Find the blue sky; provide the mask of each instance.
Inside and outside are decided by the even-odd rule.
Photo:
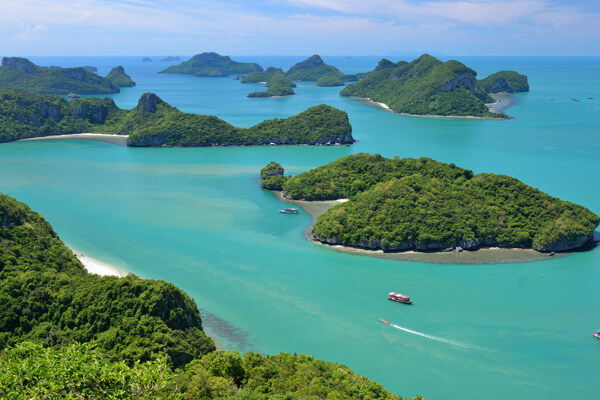
[[[250,1],[230,0],[54,0],[0,0],[0,55],[191,55],[205,51],[234,55],[297,55],[317,53],[327,55],[383,55],[393,52],[419,53],[424,52],[452,55],[559,55],[600,56],[600,0],[553,1],[541,0],[472,1],[468,0],[263,0]]]

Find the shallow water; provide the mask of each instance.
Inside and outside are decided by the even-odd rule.
[[[0,191],[17,198],[43,214],[71,247],[91,257],[145,277],[173,282],[191,295],[203,311],[207,330],[226,348],[266,352],[302,352],[347,365],[401,395],[421,394],[434,399],[503,399],[509,397],[536,399],[599,398],[595,369],[600,352],[600,343],[590,333],[599,327],[600,252],[596,250],[536,262],[480,265],[443,264],[390,260],[346,254],[308,242],[302,233],[312,220],[308,214],[286,215],[276,212],[286,204],[259,188],[257,178],[260,168],[275,159],[292,175],[356,152],[380,153],[386,156],[414,157],[425,156],[482,172],[508,174],[557,197],[581,204],[600,214],[600,193],[597,170],[600,153],[600,58],[459,58],[483,76],[500,69],[512,69],[528,74],[531,92],[517,95],[518,104],[505,111],[516,119],[505,121],[450,120],[399,116],[337,95],[339,88],[322,88],[302,83],[291,98],[249,99],[244,96],[260,87],[226,78],[204,78],[155,74],[170,63],[141,63],[141,58],[31,57],[38,65],[95,65],[102,75],[121,63],[139,85],[112,96],[120,107],[134,107],[141,93],[152,91],[183,111],[214,114],[238,126],[249,126],[268,118],[290,116],[316,104],[326,103],[348,111],[357,143],[349,147],[284,146],[181,149],[138,149],[94,141],[72,140],[9,143],[0,145]],[[323,57],[347,73],[371,70],[379,59],[363,57]],[[289,66],[302,57],[241,57],[233,59],[258,61],[261,65]],[[409,294],[415,303],[411,307],[386,301],[389,290]],[[378,321],[379,316],[406,330],[395,329]]]

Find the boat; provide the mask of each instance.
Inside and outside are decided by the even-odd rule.
[[[394,292],[390,292],[389,295],[388,299],[397,302],[405,304],[411,304],[413,303],[409,296],[400,294]]]
[[[595,337],[600,339],[600,329],[596,330],[594,333],[593,331],[593,336],[595,336]]]
[[[290,214],[297,214],[299,213],[297,209],[293,208],[286,208],[282,210],[280,208],[279,212],[281,213]]]
[[[381,322],[383,322],[385,324],[391,325],[391,322],[385,320],[381,318],[379,318]]]

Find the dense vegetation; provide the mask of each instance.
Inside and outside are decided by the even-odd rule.
[[[43,217],[29,209],[26,205],[0,193],[0,366],[0,397],[14,399],[48,398],[57,399],[92,398],[115,399],[303,399],[401,399],[386,391],[382,386],[359,375],[342,365],[321,361],[305,355],[280,354],[275,356],[266,356],[251,352],[242,357],[238,353],[215,351],[214,344],[203,332],[199,313],[194,301],[180,290],[166,282],[145,280],[130,275],[124,278],[89,275],[70,250],[66,248]],[[278,168],[275,164],[264,170],[267,175]]]
[[[4,57],[0,69],[0,88],[6,87],[10,87],[47,94],[51,94],[66,95],[71,92],[81,94],[118,93],[120,89],[109,80],[89,71],[82,67],[72,68],[46,68],[38,66],[24,58],[12,57]]]
[[[169,105],[153,94],[147,93],[141,97],[137,107],[129,111],[119,109],[111,99],[87,98],[75,99],[70,102],[58,96],[44,95],[13,89],[0,89],[0,122],[3,128],[0,132],[0,142],[40,136],[56,135],[80,132],[95,132],[129,134],[128,144],[132,146],[192,146],[273,144],[319,144],[352,143],[351,127],[346,113],[325,105],[315,106],[293,117],[266,121],[250,128],[237,128],[214,116],[184,113]]]
[[[280,68],[269,67],[263,72],[253,72],[241,78],[241,83],[267,83],[267,87],[273,84],[272,79],[275,77],[280,80],[284,80],[287,85],[291,87],[296,87],[296,85],[290,78],[286,76]]]
[[[97,341],[99,348],[115,359],[128,362],[152,360],[160,356],[167,357],[173,366],[182,365],[207,352],[214,350],[214,343],[203,333],[200,315],[193,300],[173,285],[162,281],[144,280],[131,275],[124,278],[104,277],[88,274],[69,249],[65,247],[47,222],[41,216],[10,197],[0,194],[0,349],[28,340],[42,343],[47,346],[64,345],[75,342]]]
[[[124,69],[122,66],[118,66],[113,68],[106,77],[108,79],[115,85],[119,87],[131,87],[137,84],[132,80],[130,76],[126,74]]]
[[[8,349],[0,355],[0,397],[4,399],[24,400],[35,399],[135,399],[139,400],[154,399],[181,399],[180,394],[176,391],[173,383],[174,375],[164,359],[135,364],[131,367],[127,363],[110,361],[106,355],[96,349],[92,343],[74,344],[66,346],[45,348],[38,344],[25,342]]]
[[[507,115],[490,112],[486,104],[494,101],[476,81],[476,72],[457,61],[443,62],[429,55],[425,54],[410,63],[402,61],[395,63],[383,59],[374,71],[361,80],[346,87],[339,94],[343,96],[352,96],[370,99],[374,101],[384,103],[396,112],[421,115],[496,117],[503,118]]]
[[[294,65],[287,71],[286,75],[290,77],[292,80],[299,81],[316,81],[323,76],[330,75],[341,78],[344,74],[335,67],[325,64],[319,55],[313,55],[307,59]]]
[[[288,77],[278,70],[271,74],[266,83],[267,88],[268,87],[267,91],[261,92],[253,92],[248,95],[248,97],[277,97],[294,95],[295,93],[292,87],[296,87],[296,84]]]
[[[296,199],[321,200],[341,198],[351,198],[348,202],[340,204],[318,218],[313,230],[316,239],[327,243],[386,250],[404,250],[408,249],[437,250],[454,247],[475,248],[481,245],[532,248],[541,251],[560,251],[580,247],[591,240],[600,218],[586,208],[550,196],[511,177],[491,174],[474,175],[471,171],[425,158],[415,159],[387,159],[378,155],[358,154],[344,158],[286,180],[282,185],[286,196]]]
[[[278,163],[273,161],[263,168],[260,173],[261,177],[261,187],[270,190],[282,190],[283,184],[286,179],[284,175],[284,168]]]
[[[505,92],[510,93],[521,92],[525,92],[529,91],[529,87],[526,74],[525,76],[514,71],[499,71],[499,72],[492,74],[478,82],[482,89],[489,93],[494,93]]]
[[[224,77],[233,74],[247,74],[258,71],[259,72],[263,71],[262,67],[255,63],[242,63],[234,61],[228,56],[222,56],[213,52],[207,53],[205,52],[194,56],[189,60],[176,65],[171,66],[160,72],[170,74],[189,74],[197,76],[212,77]]]
[[[327,75],[320,77],[317,81],[317,86],[325,87],[338,86],[342,86],[345,84],[344,83],[340,77],[333,75]]]

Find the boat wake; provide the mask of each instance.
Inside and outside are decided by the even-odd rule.
[[[464,348],[489,352],[494,352],[494,350],[477,345],[465,343],[432,335],[417,331],[406,328],[386,321],[385,323],[394,328],[400,330],[432,340]]]

